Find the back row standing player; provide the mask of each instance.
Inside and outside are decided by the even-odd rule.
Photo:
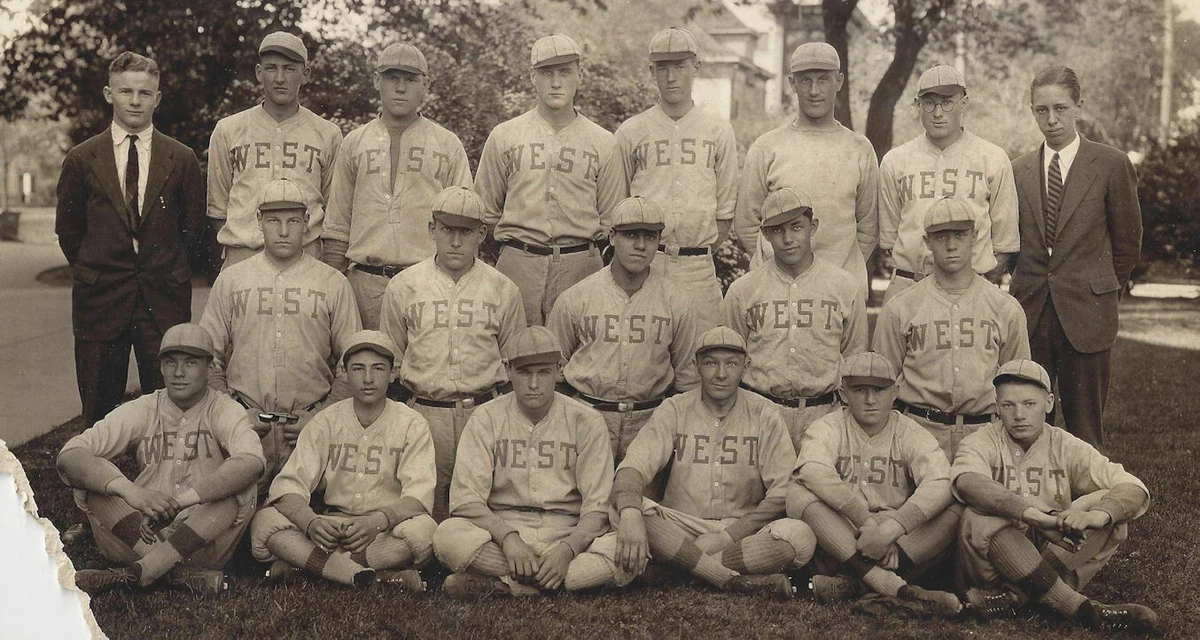
[[[693,81],[700,67],[697,43],[693,33],[673,26],[656,34],[650,42],[649,60],[660,98],[657,105],[629,119],[617,129],[615,153],[603,166],[600,179],[604,202],[617,202],[628,196],[641,196],[658,204],[667,215],[659,251],[662,255],[651,264],[654,271],[668,275],[671,281],[692,298],[700,332],[717,325],[722,295],[711,253],[727,238],[734,214],[737,179],[737,147],[731,123],[696,108],[692,96]]]
[[[383,296],[390,279],[402,270],[434,255],[434,242],[427,229],[432,201],[444,188],[457,185],[470,187],[471,177],[467,155],[458,136],[421,115],[420,110],[430,83],[427,61],[421,52],[411,45],[398,43],[387,46],[377,60],[373,81],[380,97],[381,111],[379,117],[349,133],[334,160],[326,220],[322,234],[325,263],[347,273],[365,329],[377,329]]]
[[[536,108],[494,127],[482,151],[475,187],[486,207],[486,223],[495,227],[494,236],[504,244],[495,267],[514,281],[521,290],[527,321],[542,325],[560,293],[603,267],[598,243],[604,235],[599,216],[616,204],[616,198],[606,204],[601,202],[598,187],[601,166],[610,157],[613,135],[575,110],[574,99],[582,78],[580,48],[574,40],[560,33],[540,38],[532,47],[530,78],[538,98]]]
[[[771,260],[770,248],[759,236],[763,204],[769,193],[784,187],[796,187],[813,197],[813,209],[821,213],[821,226],[812,238],[815,255],[849,271],[866,299],[868,282],[865,263],[878,241],[879,223],[877,209],[879,175],[877,158],[869,140],[842,125],[834,119],[834,100],[844,81],[840,58],[835,49],[827,43],[805,43],[796,48],[790,59],[788,82],[797,95],[799,110],[795,120],[760,136],[750,147],[743,167],[737,203],[736,235],[751,257],[751,266]]]
[[[330,188],[333,160],[342,141],[341,131],[336,125],[300,105],[298,95],[300,87],[309,80],[308,51],[299,37],[283,32],[272,32],[261,41],[255,75],[264,93],[263,103],[218,121],[210,139],[208,173],[208,212],[225,253],[225,268],[263,250],[264,240],[257,223],[257,205],[263,188],[272,180],[286,178],[300,186],[308,212],[308,225],[303,237],[303,251],[320,259],[320,236],[325,213],[324,207]]]
[[[924,214],[936,200],[947,197],[959,199],[975,210],[975,232],[972,254],[972,269],[998,284],[1011,257],[1020,247],[1017,225],[1017,195],[1010,163],[1004,150],[964,129],[961,123],[969,101],[964,76],[954,67],[939,65],[926,71],[919,79],[916,100],[924,133],[887,153],[882,160],[879,198],[880,248],[891,251],[895,269],[892,281],[884,297],[884,302],[933,272],[932,255],[923,240]]]

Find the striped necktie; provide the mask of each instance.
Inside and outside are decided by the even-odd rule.
[[[1054,153],[1049,166],[1047,185],[1047,195],[1044,212],[1046,241],[1047,247],[1053,247],[1057,231],[1057,219],[1061,203],[1063,184],[1059,157],[1059,153]]]

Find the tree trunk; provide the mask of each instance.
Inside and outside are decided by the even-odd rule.
[[[892,147],[893,139],[894,110],[916,65],[918,55],[928,38],[918,33],[901,31],[897,28],[895,52],[893,59],[884,73],[871,97],[867,117],[866,134],[880,159]]]
[[[850,104],[850,96],[849,45],[848,25],[859,0],[823,0],[822,7],[823,25],[826,42],[834,47],[841,59],[841,70],[845,78],[842,88],[836,96],[835,109],[835,118],[847,128],[853,128]]]

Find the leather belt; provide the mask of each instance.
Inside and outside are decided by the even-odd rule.
[[[630,401],[618,402],[597,398],[577,391],[576,396],[589,404],[598,411],[607,412],[616,412],[623,413],[653,409],[663,404],[664,398],[660,398],[647,401]]]
[[[986,424],[992,420],[992,416],[988,414],[960,414],[944,412],[938,410],[915,406],[897,399],[893,407],[907,414],[923,418],[927,420],[945,425],[957,425],[961,419],[961,424],[970,425]]]
[[[506,382],[475,396],[452,400],[436,400],[413,395],[413,401],[417,404],[439,408],[472,408],[509,392],[512,390],[511,384]]]
[[[555,245],[549,246],[533,244],[529,244],[515,239],[504,240],[504,244],[519,250],[536,255],[547,256],[558,254],[569,254],[581,252],[589,250],[595,246],[594,243],[588,242],[571,245]]]
[[[360,271],[373,275],[391,278],[408,267],[402,266],[389,265],[379,266],[356,263],[353,268]]]
[[[807,398],[785,398],[760,391],[749,386],[744,383],[739,383],[739,387],[756,393],[766,398],[779,405],[791,408],[800,408],[830,404],[836,401],[836,392],[831,392],[818,396]]]
[[[711,251],[710,247],[670,247],[661,243],[658,247],[658,251],[669,255],[688,256],[695,256],[708,255]]]
[[[911,271],[900,269],[895,269],[893,273],[897,276],[909,279],[918,282],[925,278],[927,274],[918,274]]]
[[[289,418],[297,418],[295,415],[288,412],[267,412],[254,405],[244,397],[242,393],[231,389],[231,395],[233,399],[246,409],[251,410],[256,410],[264,414],[268,414],[280,417],[284,419]],[[329,392],[315,402],[300,410],[304,412],[311,412],[329,397]]]

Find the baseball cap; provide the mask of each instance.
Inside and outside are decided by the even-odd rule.
[[[258,210],[261,212],[287,210],[303,210],[307,213],[307,206],[302,192],[298,184],[286,178],[278,178],[267,183],[260,195]]]
[[[451,186],[440,192],[435,198],[431,208],[432,217],[449,226],[475,229],[484,224],[484,204],[478,195],[470,188],[463,186]]]
[[[180,352],[203,357],[213,357],[215,351],[211,337],[207,331],[197,324],[191,323],[182,323],[169,328],[162,337],[158,353],[160,357],[172,352]]]
[[[841,377],[843,386],[854,385],[868,385],[883,388],[891,387],[895,384],[896,376],[890,363],[885,357],[876,352],[861,352],[851,356],[844,361],[841,368]]]
[[[689,30],[678,27],[670,27],[655,34],[651,40],[649,51],[649,60],[655,62],[681,60],[698,55],[698,46],[696,38]]]
[[[614,208],[610,218],[611,227],[615,230],[630,230],[637,229],[655,231],[662,231],[665,227],[665,217],[660,207],[654,202],[640,196],[632,196],[623,200]]]
[[[935,201],[925,213],[924,222],[925,234],[946,230],[972,230],[975,226],[975,215],[972,209],[962,198],[944,197]]]
[[[563,357],[559,341],[551,330],[541,325],[532,325],[519,330],[506,344],[502,354],[506,362],[515,369],[532,364],[557,364],[561,362]]]
[[[793,73],[811,70],[817,70],[840,71],[840,57],[833,45],[823,42],[809,42],[799,45],[793,52],[789,61],[789,73]]]
[[[1045,369],[1035,361],[1027,359],[1015,359],[1001,365],[992,381],[994,386],[1011,381],[1026,381],[1037,385],[1049,392],[1052,391],[1050,378]]]
[[[343,353],[341,361],[344,365],[351,355],[363,350],[371,350],[395,362],[397,347],[389,336],[377,330],[362,330],[350,335],[349,344]]]
[[[958,69],[952,66],[941,64],[933,67],[924,72],[919,78],[917,92],[918,96],[928,93],[933,93],[941,95],[953,95],[959,91],[966,91],[966,85],[964,76]]]
[[[762,220],[761,227],[766,228],[782,225],[802,217],[813,218],[813,212],[811,199],[805,192],[793,187],[784,187],[770,193],[765,200],[762,207]]]
[[[708,351],[716,349],[728,349],[747,354],[747,347],[745,339],[738,333],[728,326],[718,325],[706,331],[700,335],[698,345],[695,351],[697,357]]]
[[[308,60],[308,52],[303,42],[298,36],[282,31],[276,31],[265,36],[261,42],[258,50],[259,56],[269,51],[276,52],[290,59],[307,64]]]
[[[531,51],[531,68],[538,68],[555,65],[581,60],[582,56],[580,47],[573,39],[565,34],[554,33],[536,40]]]
[[[376,63],[376,70],[380,72],[391,70],[398,70],[421,75],[428,75],[428,67],[425,57],[415,46],[405,43],[394,43],[387,46],[379,56]]]

